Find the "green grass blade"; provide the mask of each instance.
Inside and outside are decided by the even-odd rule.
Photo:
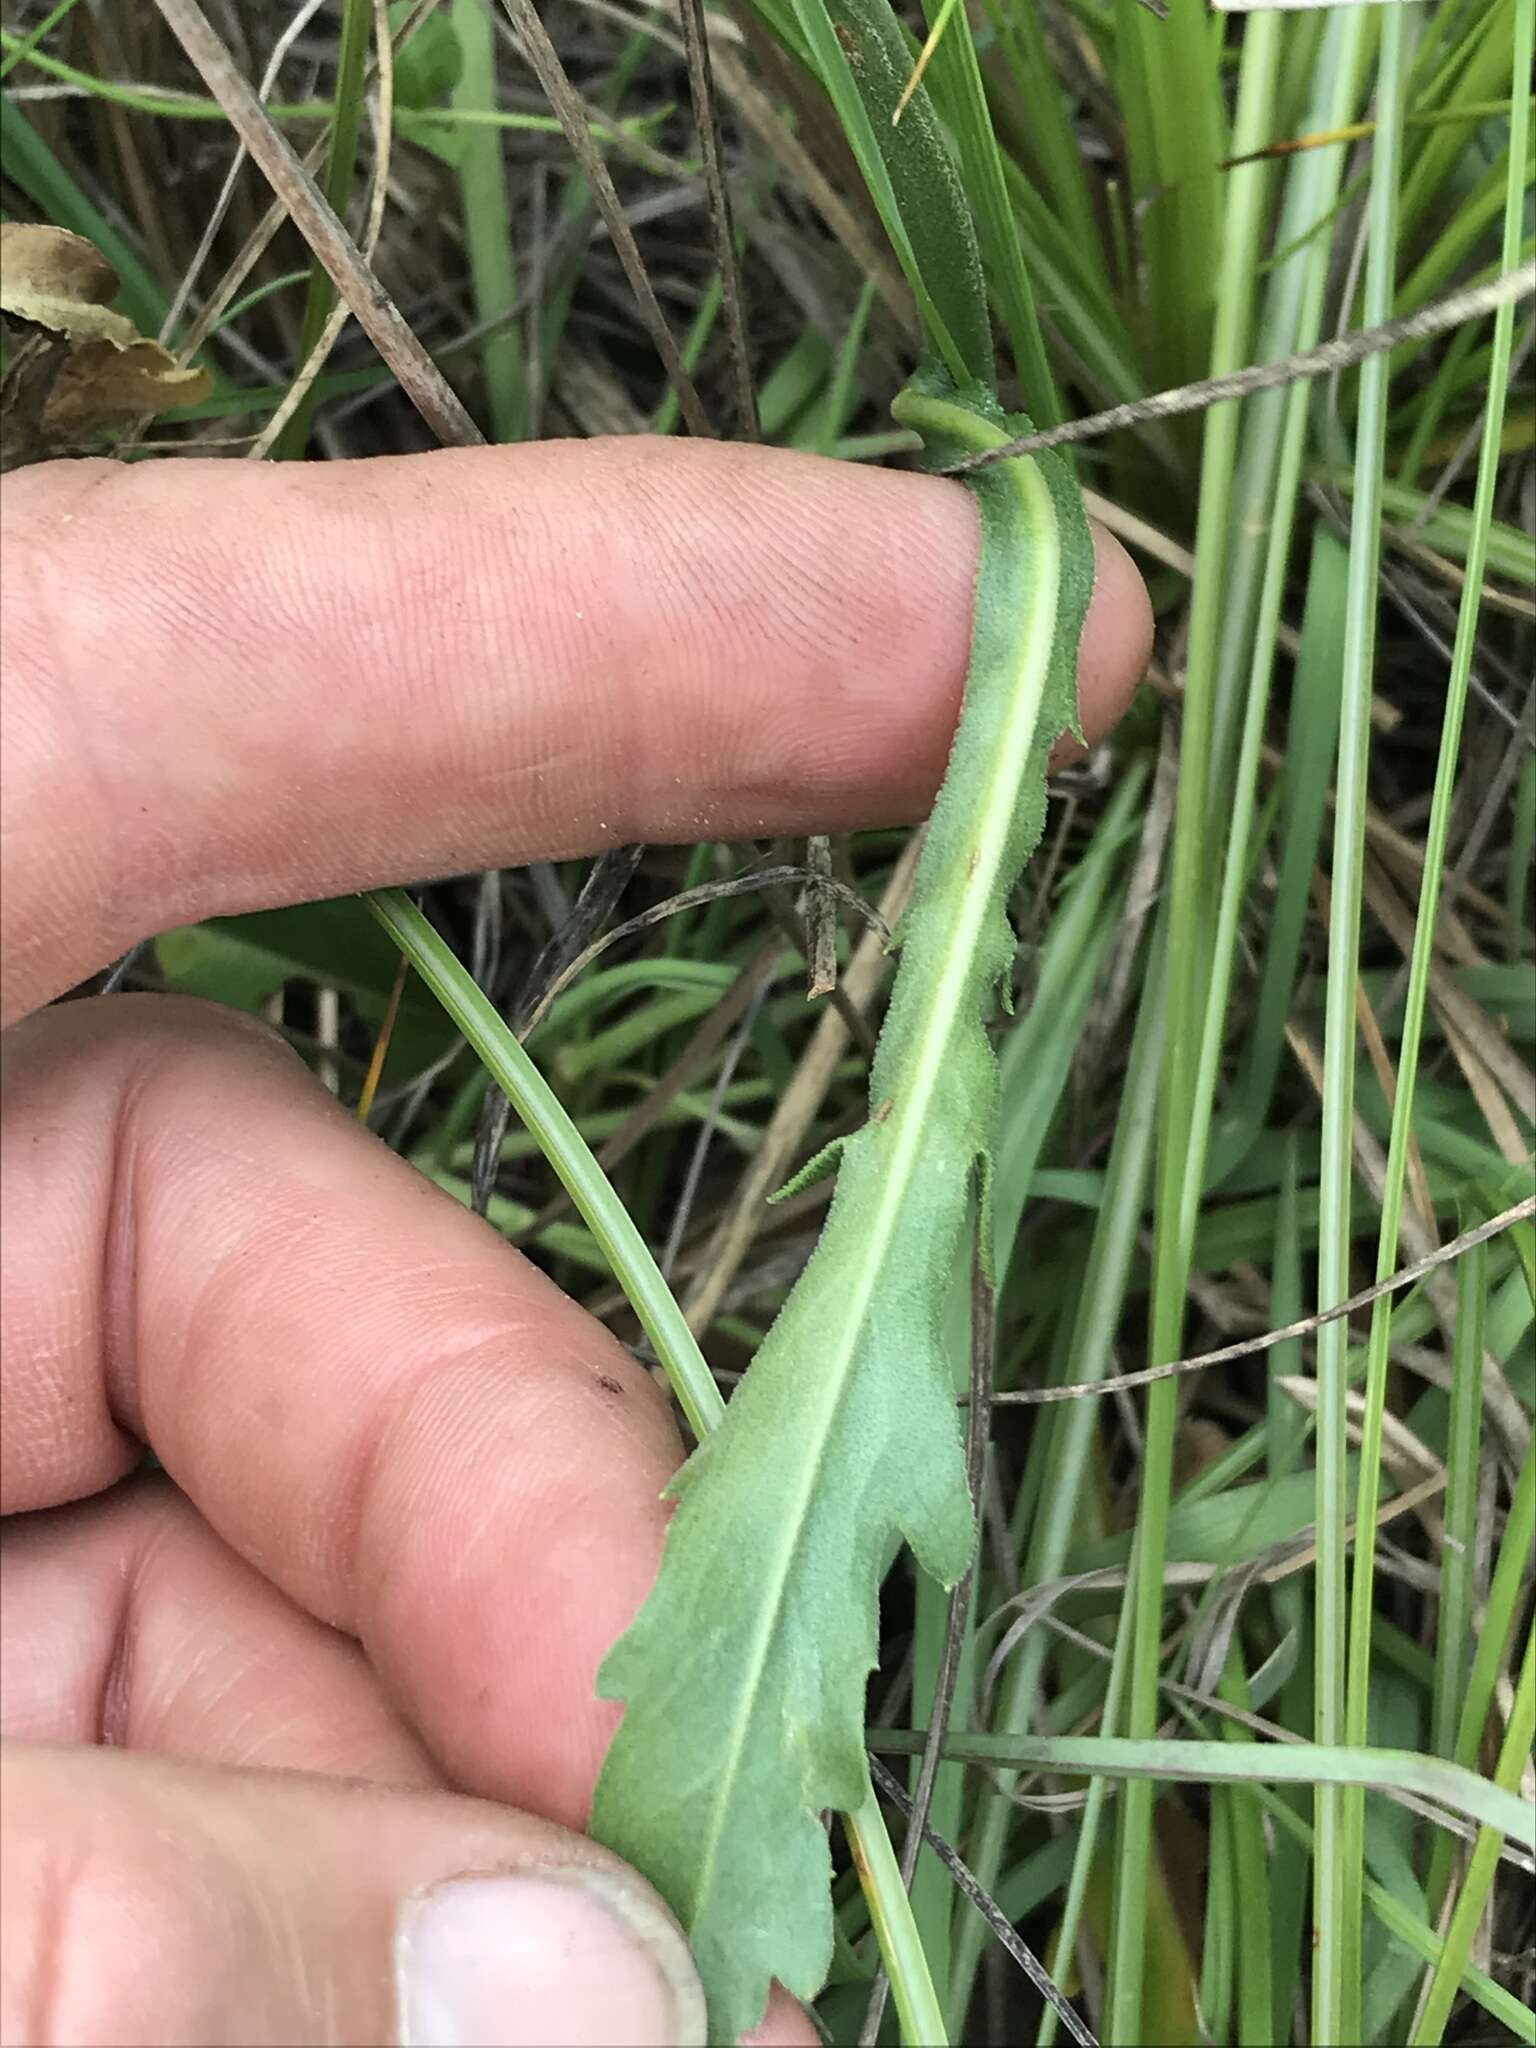
[[[496,127],[471,127],[464,136],[457,174],[477,323],[497,325],[477,343],[493,439],[503,443],[521,441],[527,432],[529,398],[521,339],[511,318],[517,285],[502,138]],[[452,96],[455,110],[474,115],[495,112],[498,102],[495,33],[488,0],[453,0],[450,19],[459,44],[463,66]]]
[[[1149,389],[1168,388],[1204,374],[1209,357],[1216,281],[1222,244],[1222,176],[1217,167],[1229,153],[1220,67],[1225,17],[1211,12],[1202,0],[1170,0],[1169,19],[1161,23],[1136,0],[1115,0],[1115,57],[1137,194],[1145,202],[1141,221],[1149,336]]]
[[[1505,1836],[1513,1829],[1495,1816],[1481,1828],[1445,1939],[1444,1950],[1430,1982],[1422,2011],[1410,2037],[1414,2048],[1435,2048],[1442,2036],[1488,1897]],[[1503,1790],[1522,1819],[1529,1821],[1530,1807],[1513,1793],[1528,1765],[1536,1726],[1536,1629],[1529,1633],[1510,1719],[1496,1769],[1493,1789]]]
[[[1484,1243],[1459,1260],[1446,1466],[1447,1476],[1444,1531],[1435,1640],[1435,1673],[1430,1742],[1437,1755],[1454,1757],[1457,1723],[1469,1676],[1474,1557],[1481,1436],[1484,1317],[1488,1288],[1488,1248]]]
[[[1408,978],[1376,1264],[1378,1281],[1394,1270],[1413,1133],[1419,1063],[1444,863],[1456,788],[1462,730],[1480,614],[1486,543],[1500,467],[1500,448],[1515,312],[1509,305],[1496,315],[1493,372],[1487,399],[1468,562],[1442,722],[1440,748],[1425,844],[1423,881]],[[1393,1313],[1392,1297],[1383,1295],[1374,1305],[1368,1346],[1356,1526],[1359,1531],[1351,1596],[1345,1739],[1357,1743],[1367,1740],[1372,1671],[1370,1625],[1374,1602],[1374,1545]],[[1515,54],[1516,101],[1511,118],[1511,165],[1522,158],[1530,105],[1520,88],[1531,72],[1534,0],[1519,0]],[[1524,189],[1511,170],[1506,198],[1502,260],[1511,268],[1517,263],[1524,217]],[[1363,1798],[1354,1795],[1340,1885],[1354,1885],[1363,1851]],[[1383,56],[1393,48],[1389,33]]]
[[[1268,1881],[1270,1853],[1266,1843],[1262,1809],[1250,1790],[1234,1788],[1225,1795],[1226,1823],[1230,1834],[1237,1930],[1235,1945],[1236,2037],[1241,2048],[1267,2048],[1272,2038],[1274,1999],[1275,1907],[1283,1907],[1282,1896]],[[1239,1647],[1235,1643],[1220,1685],[1221,1696],[1242,1711],[1251,1711],[1251,1694]],[[1256,1738],[1236,1720],[1222,1723],[1222,1739],[1238,1745],[1249,1744]]]
[[[1246,884],[1249,852],[1247,819],[1276,653],[1309,411],[1309,393],[1301,386],[1256,396],[1243,410],[1242,438],[1233,490],[1212,740],[1215,790],[1225,792],[1240,709],[1243,715],[1242,758],[1237,770],[1234,824],[1229,843],[1224,918],[1230,916],[1231,883]],[[1330,266],[1330,243],[1314,229],[1334,215],[1348,153],[1339,146],[1306,151],[1290,164],[1274,240],[1292,253],[1275,262],[1268,275],[1252,359],[1263,363],[1311,348],[1319,340]],[[1370,15],[1346,10],[1328,17],[1303,117],[1306,132],[1330,132],[1355,115],[1371,38]],[[1282,74],[1293,64],[1298,24],[1288,20]],[[1263,107],[1247,117],[1240,104],[1239,127],[1249,133]],[[1218,935],[1215,955],[1220,962],[1230,941]],[[1260,188],[1247,195],[1252,208]]]
[[[1037,176],[1032,180],[1062,219],[1070,239],[1103,278],[1102,249],[1084,169],[1082,151],[1072,123],[1072,105],[1065,84],[1056,76],[1036,5],[1008,4],[1008,0],[986,0],[988,17],[997,32],[999,47],[984,66],[1010,151],[1016,150]],[[1018,100],[1016,112],[1001,87],[999,58],[1006,69]]]
[[[871,1788],[857,1813],[844,1815],[844,1825],[881,1946],[900,2021],[903,2041],[911,2048],[942,2047],[946,2040],[943,2015],[933,1984],[928,1958],[907,1905],[906,1889],[883,1822],[877,1794]]]
[[[1536,1447],[1528,1450],[1516,1483],[1461,1708],[1453,1759],[1463,1768],[1474,1767],[1483,1742],[1497,1682],[1521,1612],[1524,1584],[1536,1535]],[[1425,1889],[1431,1914],[1438,1918],[1450,1880],[1453,1845],[1443,1841],[1436,1844]]]
[[[1347,557],[1343,545],[1321,524],[1313,532],[1299,650],[1295,666],[1282,775],[1278,877],[1271,924],[1238,1081],[1228,1113],[1214,1136],[1209,1171],[1213,1183],[1224,1179],[1253,1146],[1269,1114],[1286,1049],[1285,1033],[1310,912],[1309,891],[1320,845],[1336,750],[1337,677],[1342,663],[1342,626]],[[1230,923],[1234,891],[1246,901],[1246,877],[1230,865],[1224,878],[1223,918]],[[1247,772],[1259,707],[1252,700],[1244,734],[1240,777]],[[1256,645],[1255,665],[1264,658]]]
[[[1435,1967],[1444,1951],[1443,1939],[1408,1909],[1374,1878],[1364,1879],[1364,1899],[1392,1941]],[[1524,2041],[1531,2038],[1534,2020],[1529,2008],[1469,1961],[1462,1968],[1461,1987],[1500,2023]],[[1311,1850],[1314,1835],[1302,1817],[1276,1795],[1259,1786],[1255,1793],[1280,1832],[1307,1853]],[[1289,2027],[1289,2015],[1285,2027],[1276,2034],[1276,2040],[1283,2040]]]
[[[1195,1784],[1365,1787],[1411,1796],[1496,1830],[1526,1849],[1536,1849],[1536,1814],[1512,1789],[1507,1772],[1491,1782],[1476,1772],[1412,1751],[1342,1745],[1114,1737],[1027,1737],[953,1733],[944,1744],[944,1756],[975,1764],[1049,1773],[1063,1777],[1102,1776],[1127,1782],[1162,1780]],[[921,1746],[923,1732],[870,1732],[869,1747],[877,1752],[907,1753]]]
[[[1155,1140],[1159,1074],[1164,1054],[1166,931],[1161,921],[1154,935],[1105,1182],[1069,1347],[1067,1375],[1074,1382],[1088,1382],[1108,1375],[1142,1217]],[[1049,1485],[1041,1487],[1041,1511],[1034,1524],[1024,1562],[1023,1583],[1037,1584],[1060,1576],[1075,1532],[1097,1426],[1096,1403],[1082,1400],[1057,1411],[1050,1424]],[[1041,1670],[1049,1646],[1043,1629],[1029,1633],[1009,1664],[995,1718],[1000,1734],[1027,1733],[1039,1699]],[[990,1890],[996,1884],[1014,1809],[1007,1776],[982,1788],[971,1858],[977,1880]],[[947,2006],[951,2027],[958,2032],[968,2008],[984,1937],[974,1920],[966,1920],[958,1929],[954,1975]],[[1128,1658],[1129,1631],[1123,1631],[1116,1658]],[[1079,1893],[1088,1880],[1084,1863]]]
[[[46,38],[72,10],[78,0],[57,0],[55,4],[25,36],[7,37],[5,55],[0,61],[0,82],[3,82],[17,64],[30,58]]]
[[[1111,1782],[1106,1773],[1090,1779],[1055,1947],[1058,1958],[1076,1955],[1079,1933],[1099,1855]],[[1112,1740],[1122,1718],[1129,1676],[1132,1630],[1124,1625],[1118,1630],[1102,1704],[1100,1723],[1107,1733],[1102,1739]],[[1060,2025],[1054,2008],[1045,2008],[1037,2035],[1038,2048],[1052,2048]]]
[[[832,454],[845,428],[853,402],[857,367],[875,294],[873,282],[866,282],[862,289],[846,335],[836,357],[820,411],[815,443],[819,453]]]
[[[1323,1080],[1318,1303],[1327,1308],[1348,1295],[1352,1219],[1356,1012],[1380,544],[1379,488],[1384,474],[1388,357],[1370,358],[1360,370],[1349,569],[1345,597],[1345,635],[1331,895]],[[1337,1745],[1347,1731],[1347,1324],[1337,1320],[1322,1327],[1317,1341],[1315,1644],[1314,1734],[1318,1744]],[[1323,1784],[1315,1801],[1313,2035],[1320,2042],[1354,2040],[1360,2032],[1363,1795]],[[1397,206],[1407,65],[1418,9],[1408,3],[1389,8],[1383,18],[1363,318],[1368,325],[1391,314],[1397,261]]]
[[[1216,407],[1206,424],[1202,458],[1199,527],[1172,859],[1167,1038],[1160,1126],[1150,1361],[1179,1356],[1193,1243],[1213,1107],[1227,970],[1212,961],[1210,858],[1216,667],[1226,588],[1230,496],[1236,454],[1239,407]],[[1166,1525],[1178,1397],[1173,1381],[1149,1390],[1130,1602],[1136,1618],[1126,1725],[1132,1738],[1149,1737],[1156,1723],[1163,1620]],[[1137,1783],[1120,1800],[1111,1949],[1106,1990],[1106,2030],[1114,2040],[1140,2037],[1148,1923],[1145,1896],[1152,1856],[1152,1787]],[[1235,172],[1228,197],[1210,369],[1218,375],[1238,365],[1248,336],[1251,286],[1267,180],[1257,164]],[[1244,44],[1238,120],[1239,147],[1256,148],[1264,133],[1284,39],[1281,17],[1264,13],[1250,23]],[[1216,991],[1202,1024],[1203,997]]]

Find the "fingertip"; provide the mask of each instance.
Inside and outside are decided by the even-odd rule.
[[[1115,536],[1092,521],[1096,576],[1079,648],[1078,683],[1079,724],[1084,739],[1065,733],[1052,750],[1049,766],[1054,773],[1086,758],[1088,752],[1110,734],[1128,710],[1145,673],[1152,650],[1154,619],[1146,586],[1134,562]]]
[[[1093,523],[1096,577],[1083,631],[1079,662],[1079,693],[1082,728],[1090,746],[1105,737],[1125,714],[1144,676],[1152,652],[1154,619],[1146,584],[1128,551],[1108,529]]]

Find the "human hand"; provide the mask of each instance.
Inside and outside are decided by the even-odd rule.
[[[593,1698],[594,1671],[654,1575],[678,1439],[649,1375],[535,1268],[356,1125],[272,1034],[239,1015],[177,998],[126,996],[38,1008],[147,934],[209,915],[625,843],[829,829],[920,815],[940,778],[965,666],[976,537],[971,499],[956,485],[758,450],[629,440],[303,466],[51,464],[8,478],[0,507],[4,1069],[0,1497],[4,1526],[0,2034],[33,2045],[137,2042],[680,2043],[703,2039],[701,1999],[683,1941],[648,1887],[579,1833],[617,1709]],[[1102,734],[1140,678],[1150,619],[1135,569],[1103,538],[1080,675],[1085,727]],[[805,2015],[776,1999],[757,2040],[812,2043]],[[165,1476],[130,1478],[149,1444]]]

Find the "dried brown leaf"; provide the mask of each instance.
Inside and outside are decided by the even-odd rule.
[[[59,446],[79,445],[100,429],[196,402],[209,394],[213,383],[206,369],[178,366],[158,342],[138,336],[122,348],[104,338],[77,342],[52,389],[44,422]]]
[[[19,336],[0,393],[0,469],[9,470],[48,456],[83,448],[101,431],[200,400],[210,393],[213,381],[204,369],[180,366],[159,342],[140,335],[131,320],[108,306],[119,285],[115,270],[87,239],[66,230],[44,225],[7,223],[0,227],[0,311]]]
[[[0,313],[75,340],[100,337],[125,346],[138,337],[132,321],[108,309],[119,283],[115,269],[88,240],[67,230],[45,225],[6,223],[0,226]]]

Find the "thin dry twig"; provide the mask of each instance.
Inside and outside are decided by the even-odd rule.
[[[854,910],[884,945],[891,932],[886,918],[854,890],[831,879],[823,881],[802,868],[788,865],[755,870],[682,891],[636,915],[592,943],[550,982],[518,1033],[525,1038],[543,1019],[556,998],[604,952],[617,942],[662,922],[683,911],[718,900],[775,889],[782,885],[812,881],[834,893],[838,900]]]
[[[659,1262],[663,1278],[669,1282],[688,1232],[689,1223],[703,1177],[706,1161],[735,1071],[749,1043],[766,991],[766,984],[757,993],[738,1026],[735,1037],[719,1067],[704,1116],[700,1119]]]
[[[806,840],[806,862],[817,881],[808,893],[806,915],[809,938],[807,996],[813,1000],[833,992],[837,977],[835,899],[832,889],[832,851],[830,838],[825,835],[813,835]]]
[[[1038,1405],[1093,1396],[1112,1391],[1140,1387],[1246,1357],[1313,1332],[1322,1325],[1352,1314],[1384,1295],[1402,1289],[1515,1224],[1536,1216],[1536,1197],[1529,1197],[1455,1238],[1432,1253],[1332,1307],[1273,1330],[1200,1355],[1099,1380],[1056,1386],[994,1392],[992,1402],[1016,1405]]]
[[[1443,1024],[1454,1027],[1477,1052],[1484,1066],[1527,1122],[1536,1122],[1536,1077],[1505,1038],[1496,1030],[1478,1005],[1437,962],[1430,969],[1430,1001]],[[1370,906],[1404,956],[1411,959],[1415,933],[1415,914],[1377,867],[1366,874]]]
[[[583,106],[532,0],[501,0],[504,8],[521,40],[523,49],[590,187],[634,296],[643,322],[657,350],[691,435],[713,439],[712,427],[653,288],[606,163],[594,139]]]
[[[714,69],[741,119],[778,166],[790,186],[798,188],[844,250],[858,275],[872,279],[879,299],[906,333],[916,333],[916,311],[908,285],[857,201],[860,195],[846,193],[829,177],[805,140],[786,120],[773,100],[761,90],[737,52],[723,47],[714,53]],[[781,81],[792,95],[796,83],[792,74]]]
[[[807,1000],[815,1000],[824,996],[848,1028],[856,1044],[872,1058],[878,1036],[859,1006],[851,1001],[838,982],[835,967],[835,909],[838,899],[847,900],[843,885],[828,879],[824,891],[818,885],[823,875],[816,863],[814,841],[807,840],[805,878],[809,885],[803,900],[809,916],[803,917],[785,889],[774,883],[763,890],[765,904],[772,918],[807,964]],[[824,986],[816,986],[816,967],[823,944],[817,921],[831,923],[834,970]],[[754,858],[754,851],[748,843],[747,858]],[[883,936],[888,944],[888,929]]]
[[[1119,429],[1200,411],[1220,403],[1311,378],[1338,373],[1370,357],[1414,341],[1426,340],[1536,292],[1536,261],[1485,284],[1453,294],[1395,320],[1333,338],[1308,351],[1149,396],[967,456],[941,472],[951,476],[968,474],[1001,461],[1099,437]]]
[[[237,139],[236,149],[193,256],[183,271],[182,277],[158,334],[162,344],[169,346],[189,302],[197,278],[208,257],[234,197],[248,154],[244,142]],[[257,96],[264,102],[274,94],[286,58],[324,0],[304,0],[278,37],[261,78]]]
[[[959,1889],[982,1915],[994,1935],[1056,2013],[1080,2048],[1098,2048],[1097,2040],[990,1894],[986,1893],[954,1848],[925,1823],[921,1834],[946,1867]],[[911,1812],[911,1802],[896,1780],[875,1755],[869,1755],[869,1766],[876,1790],[904,1813]]]
[[[719,115],[713,75],[708,24],[702,0],[679,0],[691,96],[702,157],[716,261],[720,276],[739,437],[753,442],[760,438],[756,393],[746,327],[743,288],[737,256],[731,202],[725,177]]]
[[[361,251],[364,262],[372,265],[383,226],[387,206],[393,133],[394,58],[385,0],[373,0],[377,94],[372,110],[375,145],[373,170]],[[343,298],[331,310],[306,361],[300,367],[284,397],[248,450],[248,459],[264,459],[276,445],[290,421],[304,405],[352,314]]]
[[[444,445],[469,446],[484,443],[473,420],[357,247],[347,230],[274,122],[195,0],[155,0],[164,19],[365,332],[425,422]]]

